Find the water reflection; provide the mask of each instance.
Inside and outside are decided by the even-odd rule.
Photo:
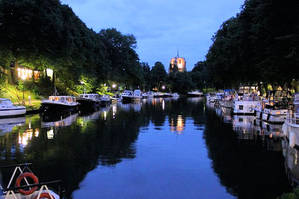
[[[285,158],[285,163],[286,169],[288,176],[289,180],[295,188],[296,185],[297,187],[299,183],[299,157],[298,150],[292,146],[290,144],[287,139],[282,139],[282,142],[283,154]]]
[[[180,98],[175,100],[154,98],[134,104],[127,104],[117,103],[93,113],[80,113],[57,118],[34,116],[28,116],[22,124],[14,126],[11,131],[0,137],[0,163],[5,164],[17,162],[32,162],[36,173],[41,180],[62,179],[66,190],[66,197],[71,198],[74,191],[82,192],[84,197],[103,198],[112,198],[111,194],[121,193],[121,198],[132,198],[124,193],[138,193],[138,198],[198,198],[204,195],[208,198],[273,198],[290,189],[284,170],[284,162],[280,147],[280,140],[274,139],[277,131],[277,127],[271,127],[255,121],[250,117],[242,116],[231,117],[226,111],[218,111],[219,117],[205,105],[202,98],[184,99]],[[90,192],[88,185],[93,183],[89,176],[98,176],[95,180],[96,188]],[[8,174],[3,173],[4,180],[8,180]],[[122,175],[125,185],[119,180]],[[175,137],[173,132],[181,135]]]
[[[17,117],[15,118],[4,118],[0,119],[0,136],[2,136],[12,131],[14,127],[19,126],[21,126],[25,124],[25,117]]]

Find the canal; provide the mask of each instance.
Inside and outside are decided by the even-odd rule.
[[[290,191],[296,180],[297,163],[298,159],[296,149],[290,147],[286,140],[280,138],[282,126],[268,125],[256,120],[251,116],[232,116],[223,110],[207,106],[203,98],[191,98],[187,99],[153,99],[145,100],[138,104],[125,104],[119,103],[92,113],[79,113],[56,118],[48,118],[37,115],[8,119],[0,119],[0,159],[1,165],[28,162],[33,163],[32,169],[42,182],[58,179],[62,180],[66,198],[80,199],[93,198],[112,199],[116,198],[129,199],[179,199],[186,198],[190,199],[207,198],[240,198],[250,199],[255,198],[274,199],[283,193]],[[3,185],[7,184],[11,173],[7,171],[2,171],[1,180]]]

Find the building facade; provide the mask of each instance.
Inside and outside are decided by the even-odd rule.
[[[181,57],[180,58],[178,53],[177,56],[171,59],[169,69],[169,73],[175,71],[173,70],[177,70],[175,68],[177,67],[177,69],[179,72],[185,72],[186,70],[186,62],[185,58]]]

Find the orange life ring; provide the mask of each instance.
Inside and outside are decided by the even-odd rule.
[[[34,182],[34,184],[38,184],[39,182],[38,178],[32,173],[30,172],[26,172],[22,174],[17,178],[16,183],[16,187],[20,187],[21,181],[25,178],[31,178]],[[34,187],[30,187],[32,188],[28,190],[20,189],[19,188],[19,192],[24,195],[29,195],[36,191],[39,188],[36,186]]]
[[[53,198],[54,199],[56,198],[52,195],[51,195],[48,193],[41,193],[40,195],[40,199],[52,199]],[[37,196],[33,199],[37,199],[38,198],[38,194]],[[52,198],[51,197],[52,196]]]

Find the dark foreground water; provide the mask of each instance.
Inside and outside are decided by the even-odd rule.
[[[81,113],[58,119],[54,121],[50,118],[42,119],[39,115],[27,116],[26,118],[0,119],[0,161],[1,165],[16,163],[29,162],[33,163],[32,169],[41,181],[61,179],[66,192],[66,197],[77,199],[91,198],[112,199],[183,199],[252,198],[274,199],[281,194],[291,190],[291,184],[295,182],[298,161],[297,150],[288,147],[287,141],[279,138],[281,126],[270,126],[256,121],[250,116],[237,116],[233,117],[221,110],[207,107],[202,99],[198,98],[176,100],[156,99],[144,101],[140,104],[116,104],[94,113]],[[6,184],[11,173],[2,170],[2,183]]]

